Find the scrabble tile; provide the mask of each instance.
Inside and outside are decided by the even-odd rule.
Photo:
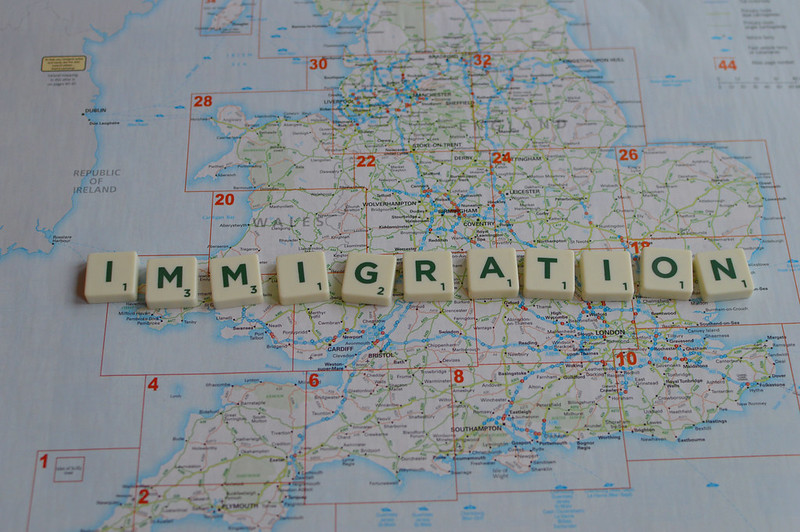
[[[198,276],[197,259],[193,257],[160,257],[151,259],[147,262],[146,277],[146,289],[145,300],[148,308],[184,308],[198,306],[198,300],[197,292]]]
[[[702,299],[706,301],[719,301],[748,298],[752,295],[754,287],[749,268],[744,251],[737,248],[725,250],[702,252],[696,254],[694,260],[694,267]]]
[[[452,256],[451,251],[440,251],[406,252],[403,256],[403,271],[404,301],[451,301],[454,296],[454,286]]]
[[[522,294],[527,298],[570,299],[574,298],[575,282],[574,253],[570,250],[564,250],[540,248],[530,248],[525,251]]]
[[[467,282],[470,299],[486,299],[516,297],[519,292],[519,276],[515,248],[498,248],[482,249],[474,248],[467,251]]]
[[[690,299],[693,287],[692,262],[692,254],[690,250],[668,249],[645,247],[639,257],[640,273],[639,294],[644,297],[664,298],[680,300],[686,300]]]
[[[138,256],[136,252],[108,252],[106,253],[93,253],[88,255],[87,259],[84,295],[88,303],[127,302],[136,301],[138,293]]]
[[[258,255],[253,254],[210,259],[209,267],[212,297],[215,308],[225,308],[250,305],[262,303],[263,299],[262,288]]]
[[[347,303],[362,303],[386,306],[391,305],[395,278],[396,262],[394,255],[383,255],[358,252],[350,252],[347,259],[342,286],[342,300]]]
[[[582,292],[582,298],[586,301],[630,301],[633,296],[633,282],[631,256],[627,251],[589,250],[581,252],[580,273]]]
[[[278,296],[280,303],[284,305],[300,304],[326,301],[330,299],[327,265],[324,251],[284,255],[277,256],[277,274]]]

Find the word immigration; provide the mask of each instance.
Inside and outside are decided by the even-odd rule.
[[[639,296],[683,300],[691,299],[695,275],[702,300],[713,301],[747,298],[753,293],[753,283],[744,251],[738,248],[697,253],[693,259],[691,251],[648,247],[640,255]],[[631,301],[634,288],[631,254],[622,250],[586,250],[581,253],[578,267],[582,298],[587,301]],[[146,271],[145,300],[148,308],[184,308],[197,306],[198,265],[196,257],[161,257],[148,260]],[[514,298],[521,291],[516,250],[512,248],[468,249],[466,256],[466,286],[470,299]],[[136,252],[89,253],[86,266],[85,297],[89,303],[130,302],[138,298],[138,256]],[[351,251],[347,258],[340,296],[345,303],[391,305],[397,261],[394,256]],[[575,255],[569,250],[534,248],[525,251],[522,269],[522,295],[529,298],[572,299],[575,294]],[[216,309],[263,303],[263,297],[258,254],[251,254],[210,259],[209,266],[212,301]],[[322,302],[331,299],[324,251],[277,256],[278,299],[282,305]],[[454,296],[454,281],[451,251],[405,252],[402,257],[404,299],[408,301],[451,301]]]

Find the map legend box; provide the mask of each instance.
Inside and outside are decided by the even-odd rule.
[[[84,478],[85,457],[81,456],[74,456],[70,457],[57,457],[55,461],[53,482],[82,482]]]

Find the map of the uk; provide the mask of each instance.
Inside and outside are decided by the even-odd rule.
[[[509,529],[599,527],[615,522],[611,504],[632,505],[632,524],[645,524],[657,492],[695,494],[696,508],[725,508],[724,490],[734,483],[735,467],[715,476],[704,469],[710,461],[744,460],[748,473],[767,460],[778,476],[798,471],[798,447],[783,435],[800,435],[800,401],[791,365],[800,305],[785,220],[788,186],[776,180],[766,141],[699,130],[678,137],[654,136],[644,96],[681,86],[674,75],[642,89],[645,54],[633,47],[590,46],[587,5],[581,2],[424,0],[410,2],[329,0],[272,2],[205,0],[201,2],[146,2],[82,44],[89,70],[48,80],[95,87],[80,117],[96,141],[96,160],[84,162],[58,212],[0,224],[0,258],[11,261],[26,249],[33,261],[52,261],[67,249],[78,263],[90,252],[136,250],[147,257],[196,256],[200,268],[199,307],[152,311],[140,300],[92,308],[90,372],[104,383],[123,383],[132,417],[117,434],[33,444],[35,470],[26,519],[28,529],[133,530],[334,530],[395,528]],[[750,299],[713,303],[694,295],[690,301],[636,297],[630,302],[588,302],[578,292],[572,300],[468,298],[465,255],[472,248],[533,248],[626,250],[638,281],[638,255],[649,246],[700,251],[739,248],[745,252],[757,288]],[[391,306],[345,304],[340,297],[344,265],[351,251],[392,255],[429,250],[452,250],[456,295],[452,302],[404,301],[400,269]],[[282,254],[325,251],[333,297],[329,302],[279,305],[275,261]],[[264,304],[221,309],[212,304],[207,267],[212,258],[259,255]],[[81,509],[60,525],[46,508],[57,500]],[[694,486],[684,489],[673,462],[683,459]],[[163,35],[151,28],[167,28],[182,41],[167,53]],[[124,423],[110,418],[80,430],[85,435]],[[733,71],[728,55],[710,60],[724,76]],[[779,528],[800,521],[796,508],[773,523]],[[125,90],[120,84],[120,58],[128,58]],[[146,223],[134,215],[146,206]]]

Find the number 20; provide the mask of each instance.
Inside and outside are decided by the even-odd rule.
[[[230,193],[226,194],[217,193],[214,197],[215,198],[214,205],[218,206],[227,205],[233,205],[234,201],[234,195]]]

